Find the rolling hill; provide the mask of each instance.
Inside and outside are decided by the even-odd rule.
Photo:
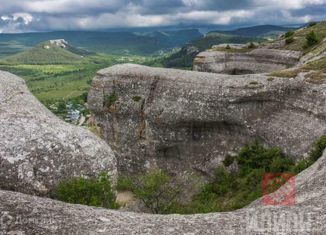
[[[263,41],[259,38],[248,37],[235,35],[224,34],[215,32],[210,32],[205,36],[199,39],[193,41],[189,44],[185,45],[181,50],[162,60],[163,67],[172,68],[170,67],[179,68],[191,68],[193,60],[198,53],[208,49],[215,45],[223,43],[246,43],[254,41]]]
[[[36,47],[8,57],[4,61],[5,63],[14,64],[68,64],[73,63],[77,61],[83,60],[85,56],[92,55],[96,54],[82,49],[76,48],[72,46],[66,41],[63,39],[59,39],[55,40],[51,40],[38,44]]]
[[[250,37],[269,38],[275,38],[286,32],[290,30],[293,30],[294,28],[280,26],[270,25],[259,25],[257,26],[241,28],[233,30],[225,31],[213,31],[210,33],[219,33],[229,35],[236,35],[246,37]]]
[[[35,46],[40,43],[56,38],[63,38],[76,47],[99,53],[104,53],[114,55],[149,55],[160,54],[165,51],[177,47],[181,47],[185,44],[203,36],[197,29],[186,29],[188,30],[165,31],[143,32],[102,32],[80,31],[64,31],[41,33],[8,34],[0,34],[0,55],[11,55]]]
[[[184,46],[181,50],[174,54],[162,60],[161,64],[162,63],[164,67],[191,68],[193,60],[198,53],[206,50],[210,48],[214,45],[225,43],[241,43],[256,42],[260,42],[267,39],[275,39],[286,32],[294,29],[294,28],[271,25],[260,25],[256,26],[236,29],[235,30],[221,31],[216,30],[209,32],[203,37],[199,39],[194,40],[189,44]]]

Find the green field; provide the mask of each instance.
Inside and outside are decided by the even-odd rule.
[[[21,77],[25,80],[31,92],[44,104],[53,111],[60,116],[63,116],[61,111],[56,112],[56,110],[51,109],[51,106],[64,102],[72,101],[74,103],[84,105],[87,92],[88,92],[92,79],[98,70],[120,63],[134,63],[141,64],[148,63],[153,59],[152,57],[134,56],[122,56],[100,54],[92,56],[86,57],[82,60],[72,61],[71,63],[61,64],[31,64],[9,63],[6,61],[0,61],[0,70],[8,71]]]

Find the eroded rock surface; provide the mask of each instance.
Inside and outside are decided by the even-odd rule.
[[[0,191],[0,215],[1,221],[0,232],[15,234],[108,234],[116,235],[125,234],[199,234],[233,234],[314,234],[318,235],[325,234],[326,228],[326,206],[325,202],[326,194],[326,153],[314,165],[300,174],[295,179],[296,194],[294,195],[295,205],[287,206],[269,206],[262,203],[261,199],[255,202],[249,207],[233,212],[186,216],[176,215],[168,215],[164,216],[114,211],[83,206],[67,204],[60,202],[7,191]],[[284,194],[285,186],[275,193]]]
[[[160,167],[175,175],[189,172],[204,175],[208,173],[229,154],[236,152],[245,144],[259,139],[267,145],[280,147],[285,153],[297,158],[307,155],[313,142],[318,138],[326,133],[326,84],[313,84],[306,81],[305,77],[301,74],[295,78],[278,78],[260,74],[236,76],[146,67],[135,65],[119,65],[99,71],[93,81],[92,88],[89,94],[88,103],[96,123],[102,130],[105,139],[116,153],[120,170],[129,173],[138,173],[149,168]]]
[[[193,70],[197,71],[218,73],[229,74],[243,74],[266,73],[278,70],[285,69],[298,63],[302,53],[297,51],[293,51],[273,49],[262,48],[243,53],[239,53],[223,51],[216,51],[212,50],[203,52],[198,54],[195,59],[193,65]]]
[[[75,176],[95,176],[103,171],[111,174],[112,180],[115,183],[117,174],[116,163],[116,159],[113,153],[106,143],[88,131],[82,128],[73,126],[62,121],[44,107],[28,90],[23,80],[16,76],[6,72],[0,72],[0,188],[12,190],[31,194],[44,195],[48,194],[59,181],[68,178]]]

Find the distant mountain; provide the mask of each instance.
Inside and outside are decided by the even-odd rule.
[[[181,67],[183,68],[188,67],[188,68],[192,67],[192,62],[196,55],[200,52],[208,49],[215,45],[223,43],[246,43],[255,41],[258,42],[262,41],[267,38],[276,38],[288,31],[295,28],[270,25],[261,25],[257,26],[235,29],[226,31],[217,30],[208,32],[203,38],[197,39],[186,45],[178,52],[164,59],[161,63],[166,67]]]
[[[76,48],[70,45],[66,40],[62,39],[58,39],[56,40],[50,40],[39,44],[33,48],[14,55],[6,58],[5,61],[6,63],[23,64],[59,64],[74,63],[72,62],[83,60],[85,56],[91,55],[95,54],[85,50]]]
[[[251,27],[241,28],[233,30],[225,31],[213,31],[210,33],[219,33],[231,35],[236,35],[246,37],[258,37],[262,38],[269,37],[276,37],[290,30],[292,30],[295,28],[270,25],[258,25],[260,26],[255,26]]]
[[[229,34],[224,34],[216,32],[210,32],[205,36],[199,39],[195,40],[188,44],[184,46],[181,50],[162,60],[161,64],[162,63],[164,67],[185,68],[191,68],[193,60],[199,52],[209,49],[214,45],[225,43],[246,43],[256,41],[263,41],[259,38],[248,37]]]
[[[27,47],[33,47],[42,42],[57,38],[63,38],[76,47],[99,53],[116,54],[120,55],[125,54],[148,55],[159,54],[163,51],[168,50],[172,48],[179,47],[203,36],[197,29],[188,29],[190,30],[167,31],[141,32],[104,32],[62,31],[58,32],[36,33],[14,34],[0,34],[0,55],[4,51],[6,55],[10,54],[8,45],[14,45],[12,48],[13,53],[17,53],[19,49],[23,50]]]

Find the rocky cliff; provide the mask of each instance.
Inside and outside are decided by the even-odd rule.
[[[103,141],[85,129],[70,125],[62,121],[44,107],[28,90],[24,81],[20,78],[9,73],[0,71],[0,78],[0,184],[0,188],[32,194],[43,195],[47,195],[56,185],[59,181],[75,176],[95,176],[103,171],[110,173],[114,183],[117,177],[116,158],[108,145]]]
[[[223,235],[244,234],[321,234],[325,234],[326,228],[325,222],[326,216],[325,210],[326,184],[326,152],[323,156],[311,167],[296,177],[295,184],[297,190],[295,196],[296,204],[292,206],[266,206],[259,200],[246,208],[232,212],[185,216],[177,215],[156,215],[121,212],[76,205],[67,204],[60,202],[7,191],[0,191],[0,232],[11,234],[112,234],[194,234],[219,234]],[[275,193],[281,193],[285,190],[285,186]]]
[[[130,173],[138,173],[147,169],[157,167],[165,169],[172,174],[178,175],[187,172],[202,175],[209,174],[210,170],[223,160],[227,154],[232,154],[244,145],[257,139],[270,146],[278,146],[286,153],[297,159],[307,155],[312,144],[315,140],[326,133],[326,102],[325,84],[315,84],[306,79],[303,73],[294,78],[273,77],[261,74],[236,76],[146,67],[135,65],[118,65],[113,67],[99,71],[93,82],[88,99],[89,107],[97,124],[102,130],[105,139],[113,149],[118,159],[119,170]]]
[[[203,52],[198,54],[195,59],[193,65],[193,70],[197,71],[208,72],[220,73],[227,74],[244,74],[265,73],[288,68],[289,67],[294,65],[299,62],[300,57],[302,56],[302,52],[285,50],[271,49],[262,48],[258,49],[255,49],[249,52],[241,53],[224,51],[212,50]]]

